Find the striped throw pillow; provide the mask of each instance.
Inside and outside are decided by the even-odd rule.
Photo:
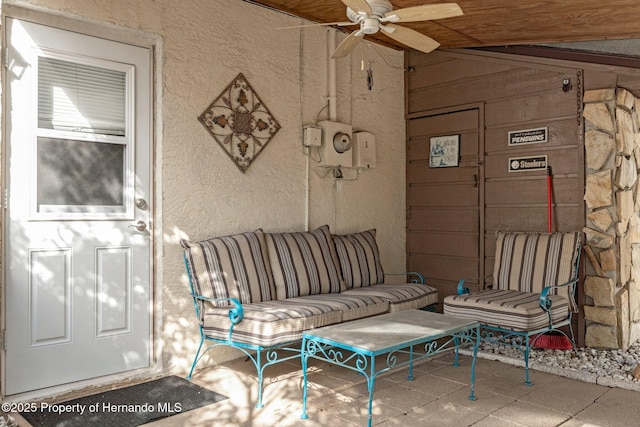
[[[334,247],[329,230],[326,225],[310,232],[274,233],[266,234],[267,247],[276,289],[276,294],[278,300],[302,296],[341,292],[345,289],[338,265]]]
[[[496,251],[494,270],[494,289],[510,290],[539,293],[545,286],[562,284],[576,278],[576,268],[579,258],[580,232],[530,233],[497,232]],[[564,288],[559,295],[566,297],[569,301],[573,303],[573,295],[567,293],[568,288]]]
[[[363,287],[383,283],[384,281],[384,275],[380,259],[379,250],[376,241],[376,230],[373,229],[362,232],[348,235],[332,235],[342,273],[347,289]]]
[[[185,254],[195,292],[209,298],[235,298],[244,303],[268,301],[275,299],[275,293],[272,275],[268,261],[264,233],[260,230],[252,232],[215,238],[198,242],[181,241],[181,245],[185,250]],[[213,304],[214,308],[228,306],[229,302],[221,301]]]

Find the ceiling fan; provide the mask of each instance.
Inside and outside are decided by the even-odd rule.
[[[334,23],[328,25],[357,25],[361,27],[353,31],[338,46],[332,56],[334,58],[340,58],[349,54],[367,34],[373,34],[380,31],[387,36],[407,46],[423,52],[428,53],[437,48],[440,44],[433,39],[414,30],[395,24],[400,23],[433,20],[462,15],[462,9],[455,3],[443,3],[422,5],[393,10],[392,4],[387,0],[341,0],[347,7],[346,13],[350,22]]]

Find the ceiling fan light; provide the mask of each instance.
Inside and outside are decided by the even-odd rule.
[[[379,22],[377,19],[373,18],[365,18],[361,23],[361,31],[365,34],[373,34],[378,32],[380,27]]]

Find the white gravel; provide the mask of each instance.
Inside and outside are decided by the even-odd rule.
[[[586,348],[579,348],[575,350],[554,350],[532,349],[529,360],[531,369],[547,372],[566,377],[608,386],[640,391],[640,380],[633,378],[632,371],[640,362],[640,343],[634,343],[627,351]],[[518,366],[524,366],[523,354],[519,351],[508,347],[496,347],[482,344],[477,357],[496,360]]]

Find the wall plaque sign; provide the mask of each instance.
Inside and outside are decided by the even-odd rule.
[[[541,128],[513,131],[508,131],[508,145],[510,146],[528,144],[543,143],[548,141],[548,127],[541,127]]]
[[[531,156],[525,157],[509,158],[508,162],[509,164],[509,172],[521,172],[539,170],[546,170],[548,161],[547,160],[547,155],[540,155],[538,156]]]
[[[244,76],[241,72],[199,117],[200,121],[241,171],[244,173],[280,129],[279,123],[271,114]]]
[[[459,135],[450,135],[448,136],[431,137],[430,140],[429,165],[430,168],[453,167],[457,167],[459,164]]]

